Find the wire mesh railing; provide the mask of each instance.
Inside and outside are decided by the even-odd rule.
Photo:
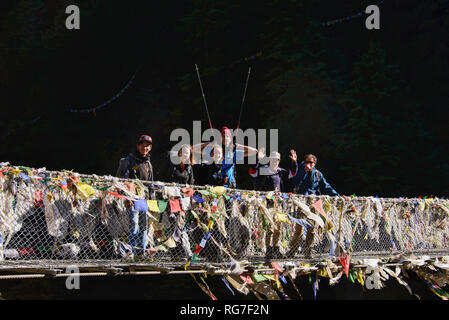
[[[74,261],[78,263],[103,262],[139,263],[157,265],[190,265],[210,263],[228,263],[234,260],[256,262],[284,260],[292,261],[337,257],[344,253],[354,256],[367,256],[384,257],[403,252],[412,252],[416,255],[424,254],[447,255],[449,232],[448,224],[449,202],[443,199],[393,199],[366,197],[342,197],[314,196],[232,189],[222,187],[178,185],[170,183],[120,179],[110,176],[83,175],[67,171],[60,172],[22,167],[2,166],[0,180],[0,266],[14,263],[40,261],[55,262]]]

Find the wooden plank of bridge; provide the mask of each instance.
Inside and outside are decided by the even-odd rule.
[[[107,274],[109,276],[114,276],[123,273],[123,269],[121,268],[106,266],[104,267],[98,266],[94,267],[81,267],[79,268],[80,270],[81,271],[89,273],[103,272]]]
[[[44,274],[44,275],[49,277],[53,277],[63,272],[63,270],[59,269],[39,268],[11,268],[9,269],[2,269],[2,272],[7,272],[17,274]]]

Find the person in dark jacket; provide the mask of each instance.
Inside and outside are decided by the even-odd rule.
[[[218,186],[223,186],[227,184],[228,180],[227,176],[223,175],[222,170],[222,166],[223,154],[222,147],[218,145],[214,145],[210,150],[210,156],[211,160],[209,162],[205,161],[206,162],[201,163],[200,168],[201,184],[205,185]],[[205,148],[202,152],[206,152]]]
[[[191,185],[195,184],[194,171],[193,169],[194,161],[192,146],[185,144],[180,147],[179,151],[170,151],[169,162],[169,170],[167,176],[167,181],[178,184]],[[188,249],[185,247],[190,244],[183,242],[183,238],[181,237],[175,240],[176,246],[168,249],[168,253],[173,260],[188,258]],[[179,224],[184,225],[185,221],[183,217],[170,212],[168,216],[168,220],[171,224],[170,228],[174,229],[176,233],[181,231],[179,228]]]
[[[302,194],[307,195],[321,195],[321,194],[333,196],[339,196],[338,192],[327,182],[323,175],[316,167],[317,159],[315,155],[311,154],[304,155],[304,160],[299,166],[295,176],[292,181],[294,186],[294,193]]]
[[[153,181],[153,168],[150,161],[150,152],[152,148],[152,138],[147,135],[141,135],[138,140],[136,150],[128,155],[127,157],[120,159],[119,166],[117,173],[117,177],[124,178],[146,180]],[[145,255],[147,243],[148,219],[146,212],[141,212],[135,209],[131,201],[126,201],[126,205],[128,209],[128,214],[130,223],[128,235],[128,243],[133,247],[133,253],[140,255]],[[150,197],[152,193],[150,189]]]
[[[180,163],[175,165],[170,161],[171,166],[168,178],[168,181],[180,184],[186,184],[193,185],[195,182],[193,166],[194,164],[194,160],[192,148],[190,145],[183,145],[179,151],[178,155]]]
[[[269,163],[265,165],[260,165],[261,161],[265,156],[264,148],[260,148],[258,155],[258,160],[256,164],[249,169],[249,173],[255,180],[255,189],[258,191],[278,191],[285,192],[285,188],[288,184],[288,180],[294,177],[297,170],[297,158],[295,150],[290,150],[289,157],[291,161],[290,169],[286,170],[279,167],[280,159],[280,154],[275,151],[271,152],[269,159]],[[279,245],[281,225],[279,224],[275,231],[268,231],[266,235],[266,244],[267,248],[266,255],[267,260],[282,258]],[[268,206],[272,206],[273,204],[271,200],[267,199]]]
[[[153,172],[153,168],[150,161],[150,152],[152,148],[152,138],[147,135],[141,135],[137,143],[136,150],[130,153],[124,158],[120,159],[119,166],[116,176],[122,178],[136,179],[154,181]]]
[[[289,157],[291,160],[291,165],[289,170],[284,169],[279,167],[280,159],[280,154],[277,152],[271,152],[269,159],[269,163],[265,165],[260,165],[261,161],[265,155],[264,152],[264,148],[261,148],[258,155],[258,160],[256,164],[250,167],[249,173],[255,180],[255,190],[260,191],[276,191],[285,192],[288,184],[288,180],[293,178],[297,171],[296,151],[292,150],[291,149]]]

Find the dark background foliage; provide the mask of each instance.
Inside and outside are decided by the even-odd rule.
[[[1,0],[0,5],[0,97],[1,113],[0,160],[31,167],[46,167],[53,170],[70,169],[84,173],[115,174],[119,159],[134,148],[137,137],[144,132],[150,134],[155,142],[152,157],[157,176],[161,177],[166,153],[174,143],[169,141],[170,131],[180,127],[192,131],[192,120],[201,120],[204,129],[208,127],[207,119],[194,67],[195,63],[199,65],[213,124],[217,128],[226,125],[232,128],[236,127],[248,66],[253,67],[240,128],[278,128],[280,149],[287,167],[287,151],[292,147],[300,154],[313,153],[318,156],[318,167],[341,194],[376,195],[388,197],[428,195],[447,196],[449,172],[447,158],[449,131],[447,124],[449,93],[449,1],[387,0],[381,5],[381,30],[366,30],[363,17],[324,27],[321,22],[352,15],[375,1],[274,1],[174,1],[60,0]],[[136,78],[128,90],[116,100],[95,113],[71,113],[70,109],[91,108],[104,102],[121,90],[137,70]],[[70,4],[79,5],[81,12],[81,30],[65,29],[65,7]],[[251,188],[251,181],[243,165],[239,176],[242,188]],[[244,60],[259,52],[254,59]]]

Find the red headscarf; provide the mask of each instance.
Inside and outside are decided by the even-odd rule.
[[[225,126],[223,126],[221,130],[221,133],[223,136],[226,135],[232,136],[232,134],[229,128]]]

